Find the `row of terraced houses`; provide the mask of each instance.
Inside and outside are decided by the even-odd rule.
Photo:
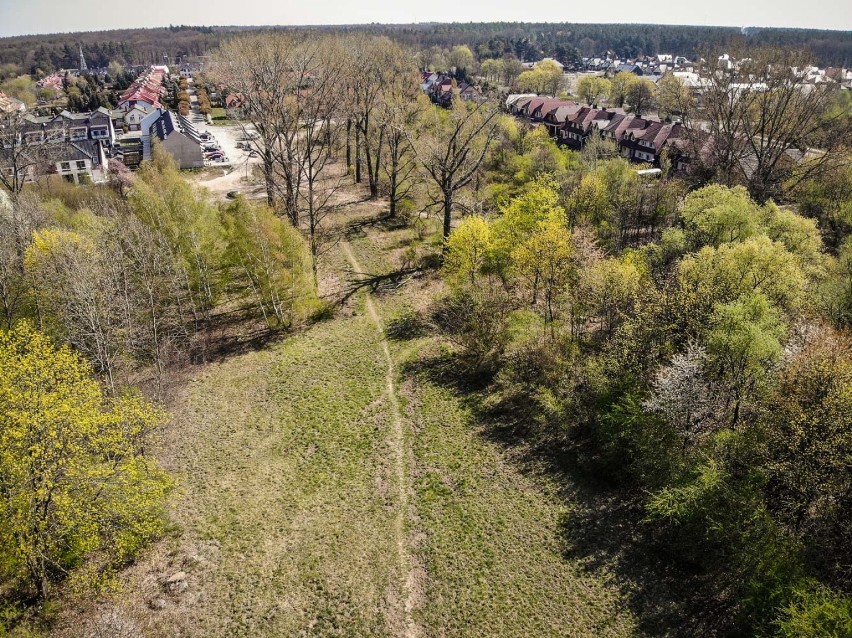
[[[612,141],[618,148],[621,155],[628,160],[660,166],[661,157],[665,152],[675,171],[686,171],[688,164],[688,129],[680,123],[663,122],[656,119],[636,116],[618,108],[606,108],[581,104],[574,101],[528,94],[509,95],[505,102],[505,109],[511,114],[535,124],[547,127],[550,134],[558,142],[580,151],[591,135],[598,134],[604,139]]]

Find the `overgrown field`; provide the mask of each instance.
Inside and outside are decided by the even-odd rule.
[[[592,572],[566,556],[559,528],[571,509],[546,482],[523,474],[500,445],[487,440],[462,396],[418,371],[418,364],[435,345],[431,336],[389,340],[404,434],[401,440],[394,437],[381,334],[366,314],[364,290],[355,294],[339,316],[268,348],[212,365],[188,383],[178,399],[165,447],[167,464],[181,484],[169,508],[176,525],[173,535],[126,575],[126,594],[104,601],[89,622],[65,629],[69,635],[93,624],[103,629],[128,628],[148,636],[602,636],[631,635],[635,623],[621,603],[617,584],[608,574]],[[373,276],[387,273],[390,253],[404,249],[406,230],[396,234],[376,228],[351,236],[352,253]],[[384,325],[428,299],[429,278],[371,294]],[[401,489],[408,490],[403,532],[411,564],[403,565],[396,545]],[[403,485],[393,465],[398,457],[406,464]],[[165,582],[181,570],[186,587]],[[341,268],[343,256],[327,260]]]

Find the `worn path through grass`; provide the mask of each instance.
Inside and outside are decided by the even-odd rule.
[[[377,294],[356,293],[337,316],[269,347],[201,368],[176,399],[162,457],[181,484],[168,509],[176,531],[127,573],[124,597],[106,600],[83,621],[71,617],[59,634],[65,636],[277,637],[281,636],[434,637],[635,636],[635,619],[624,606],[621,584],[612,576],[569,556],[561,530],[572,509],[553,485],[516,464],[504,448],[491,440],[463,395],[423,372],[422,362],[441,345],[435,334],[388,340],[386,327],[407,312],[424,309],[437,281],[426,276]],[[351,236],[327,267],[356,282],[365,265],[374,276],[398,268],[395,256],[411,241],[412,231],[366,225],[367,231]],[[186,587],[171,586],[166,579],[181,571]]]
[[[410,517],[409,502],[408,466],[410,461],[403,421],[396,392],[395,369],[382,319],[377,311],[370,293],[365,293],[365,306],[368,314],[381,338],[381,346],[387,367],[386,388],[392,426],[393,455],[396,474],[398,501],[395,522],[395,532],[398,558],[402,579],[402,613],[406,638],[414,638],[420,636],[421,632],[412,615],[419,586],[417,582],[417,571],[413,565],[409,550],[408,523]],[[347,241],[342,241],[341,248],[356,275],[364,272]]]

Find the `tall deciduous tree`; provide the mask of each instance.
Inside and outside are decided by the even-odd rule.
[[[652,109],[656,102],[656,86],[649,80],[639,78],[628,86],[627,93],[627,102],[632,112],[638,116],[646,114]]]
[[[453,210],[457,194],[472,182],[478,173],[496,133],[496,119],[498,111],[488,103],[475,104],[458,100],[449,111],[434,108],[425,116],[423,129],[413,141],[417,156],[433,188],[431,205],[440,208],[443,218],[443,235],[446,239],[450,234]]]
[[[415,182],[413,178],[417,169],[417,161],[411,141],[410,132],[416,128],[418,121],[424,111],[430,108],[425,96],[420,95],[411,75],[403,73],[390,83],[381,104],[379,112],[380,125],[385,131],[386,146],[382,167],[387,186],[387,194],[389,201],[389,217],[395,217],[401,202],[410,194]]]
[[[482,62],[480,66],[480,72],[488,82],[500,83],[504,70],[503,60],[490,58]]]
[[[513,87],[520,74],[523,72],[523,66],[522,62],[512,55],[506,55],[502,60],[502,79],[504,84],[509,87]]]
[[[844,149],[848,147],[851,120],[847,109],[831,110],[839,87],[833,82],[810,84],[805,83],[811,58],[801,51],[782,49],[761,49],[750,51],[734,51],[732,64],[719,68],[716,55],[706,53],[707,66],[702,70],[702,76],[707,82],[697,116],[705,122],[708,136],[695,133],[693,154],[705,174],[720,183],[744,183],[753,197],[760,202],[779,196],[785,183],[789,186],[829,169],[844,157]]]
[[[591,76],[587,76],[580,79],[577,86],[577,95],[585,104],[594,105],[598,104],[601,99],[606,97],[610,94],[611,88],[611,82],[605,78]]]
[[[351,113],[351,120],[356,128],[355,151],[356,181],[360,181],[361,171],[361,150],[363,149],[371,198],[378,197],[381,159],[386,130],[380,125],[378,113],[390,84],[398,79],[398,74],[406,72],[411,66],[407,64],[407,55],[387,38],[374,38],[366,36],[355,36],[347,42],[349,65],[345,76]]]
[[[556,63],[550,60],[545,60],[537,64],[534,69],[520,73],[517,78],[518,85],[522,90],[531,91],[539,94],[556,95],[563,87],[563,76],[562,71]]]
[[[530,236],[512,252],[513,269],[517,276],[524,280],[532,294],[532,306],[541,306],[545,323],[551,326],[551,336],[553,336],[553,323],[556,318],[556,309],[559,299],[574,276],[573,269],[573,249],[570,232],[565,223],[564,215],[549,217],[539,224]]]
[[[114,392],[118,382],[117,373],[126,350],[124,335],[126,328],[121,300],[114,295],[108,280],[109,276],[103,256],[92,238],[71,231],[47,229],[35,233],[32,245],[27,249],[26,267],[33,281],[38,303],[42,310],[43,325],[51,333],[72,344],[89,359],[104,376],[110,389]]]
[[[610,104],[619,108],[623,107],[625,102],[628,98],[628,95],[631,87],[639,80],[635,74],[625,71],[620,71],[611,79],[609,99]]]
[[[261,155],[268,205],[277,211],[281,203],[287,215],[297,224],[298,214],[295,200],[297,187],[291,171],[286,174],[291,178],[281,187],[276,178],[276,162],[284,161],[290,163],[294,160],[288,152],[300,125],[293,115],[291,105],[295,86],[297,97],[302,79],[293,71],[290,56],[295,41],[281,34],[271,35],[251,35],[241,36],[224,42],[211,61],[209,74],[229,92],[243,95],[241,110],[243,119],[249,122],[257,137],[250,142]]]
[[[223,212],[223,219],[226,232],[228,260],[247,278],[252,297],[269,327],[290,326],[314,298],[310,264],[311,260],[309,251],[298,231],[285,221],[275,216],[268,207],[263,207],[238,199]]]
[[[682,79],[671,74],[667,74],[660,79],[657,85],[657,102],[662,115],[669,118],[679,117],[685,124],[689,124],[695,104],[695,98],[691,90]]]
[[[815,334],[804,350],[787,361],[772,392],[763,403],[759,427],[755,433],[756,444],[762,452],[764,466],[768,475],[767,494],[770,508],[786,528],[798,539],[819,538],[829,551],[813,557],[825,570],[840,580],[848,578],[852,559],[848,541],[852,527],[852,476],[848,470],[848,460],[852,454],[852,347],[847,336],[824,328]]]

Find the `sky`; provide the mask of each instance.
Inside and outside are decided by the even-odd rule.
[[[852,2],[848,0],[819,0],[815,3],[796,0],[715,0],[703,3],[639,2],[635,0],[607,0],[603,2],[519,2],[515,0],[382,0],[371,1],[339,0],[146,0],[140,2],[109,2],[105,0],[0,0],[0,36],[163,26],[172,24],[211,25],[279,25],[436,22],[486,22],[495,21],[613,23],[618,22],[733,26],[798,27],[852,30]]]

